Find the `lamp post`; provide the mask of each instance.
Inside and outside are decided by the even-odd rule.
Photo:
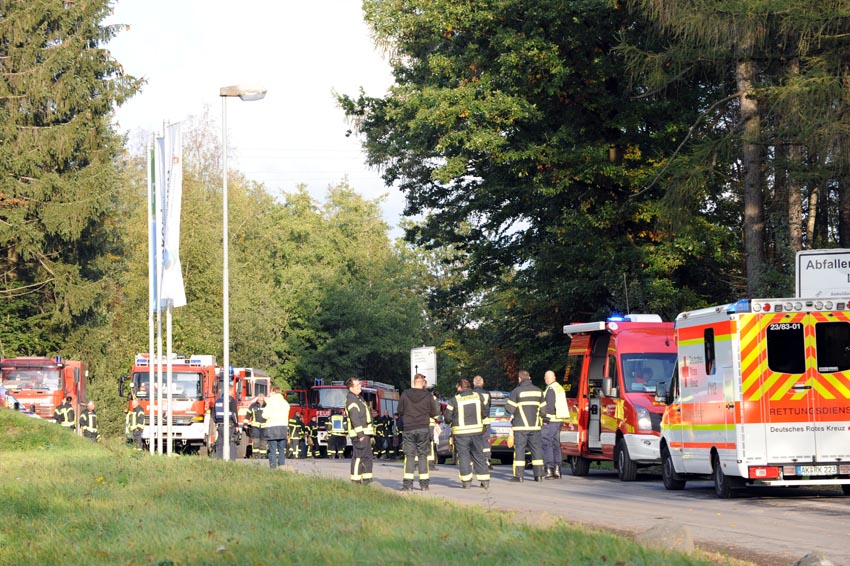
[[[227,97],[237,97],[244,101],[253,101],[263,99],[267,90],[263,88],[236,85],[219,88],[222,101],[222,184],[223,210],[223,367],[222,371],[223,391],[223,460],[230,461],[230,414],[229,403],[230,399],[229,321],[229,252],[228,187],[227,144]]]

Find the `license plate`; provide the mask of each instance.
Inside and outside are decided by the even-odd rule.
[[[801,476],[820,476],[837,474],[837,466],[831,465],[825,465],[821,466],[797,466],[797,474]]]

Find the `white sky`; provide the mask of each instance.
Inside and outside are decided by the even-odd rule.
[[[107,22],[131,25],[107,46],[128,74],[148,80],[142,91],[115,112],[119,131],[138,134],[139,130],[160,131],[164,122],[174,122],[209,111],[221,129],[220,87],[232,85],[262,85],[269,91],[263,101],[247,102],[232,98],[227,100],[229,166],[262,183],[273,194],[294,191],[298,183],[306,184],[313,197],[323,201],[327,188],[347,176],[353,189],[371,200],[385,194],[384,219],[396,227],[403,208],[403,197],[398,190],[385,188],[377,170],[367,169],[358,138],[345,136],[348,125],[333,96],[333,91],[356,96],[361,85],[370,96],[382,96],[393,81],[384,55],[375,48],[362,15],[360,0],[115,0],[114,14]]]

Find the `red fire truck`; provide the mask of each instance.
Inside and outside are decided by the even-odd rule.
[[[55,408],[67,397],[71,397],[75,413],[79,415],[87,400],[86,395],[88,372],[85,364],[80,361],[67,361],[59,357],[52,358],[42,357],[18,357],[0,360],[0,385],[12,394],[20,404],[34,413],[40,418],[53,421]]]
[[[345,399],[348,392],[343,381],[333,381],[329,386],[319,382],[308,390],[302,389],[286,390],[286,398],[290,405],[290,418],[299,410],[303,421],[306,425],[315,416],[319,425],[318,441],[322,454],[326,454],[327,448],[327,424],[332,414],[344,413],[345,407]],[[370,380],[361,380],[362,386],[361,397],[383,417],[387,416],[392,417],[397,410],[399,397],[399,390],[392,385]],[[350,447],[349,440],[346,445]]]
[[[175,441],[175,450],[187,453],[208,452],[211,446],[209,410],[215,402],[216,363],[213,355],[192,355],[187,358],[179,353],[172,356],[172,430]],[[141,438],[148,444],[154,436],[154,426],[158,424],[160,414],[156,414],[156,420],[151,424],[150,411],[150,385],[151,371],[157,372],[157,367],[148,354],[137,354],[131,374],[120,377],[119,388],[119,396],[139,399],[146,414],[145,425]],[[167,396],[166,384],[167,360],[162,360],[163,393],[162,400],[165,409]],[[163,420],[162,434],[165,435],[167,421]],[[154,382],[155,398],[158,389]],[[125,385],[130,389],[126,392]],[[154,374],[154,381],[158,379]]]
[[[673,323],[663,322],[657,314],[633,314],[622,317],[612,317],[604,321],[568,325],[562,330],[572,338],[564,386],[570,413],[570,420],[564,423],[561,433],[562,451],[570,460],[573,475],[587,475],[592,461],[613,461],[621,481],[635,480],[638,466],[660,464],[660,427],[665,404],[655,399],[656,385],[669,382],[676,360],[676,345],[673,333]]]

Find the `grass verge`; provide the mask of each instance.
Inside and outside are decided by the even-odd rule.
[[[153,457],[118,444],[96,444],[70,435],[60,427],[0,409],[0,564],[146,565],[301,564],[447,564],[672,565],[717,565],[718,557],[697,558],[646,549],[620,537],[559,525],[546,529],[530,527],[505,514],[451,504],[445,500],[403,497],[388,491],[357,486],[345,482],[195,457]]]

